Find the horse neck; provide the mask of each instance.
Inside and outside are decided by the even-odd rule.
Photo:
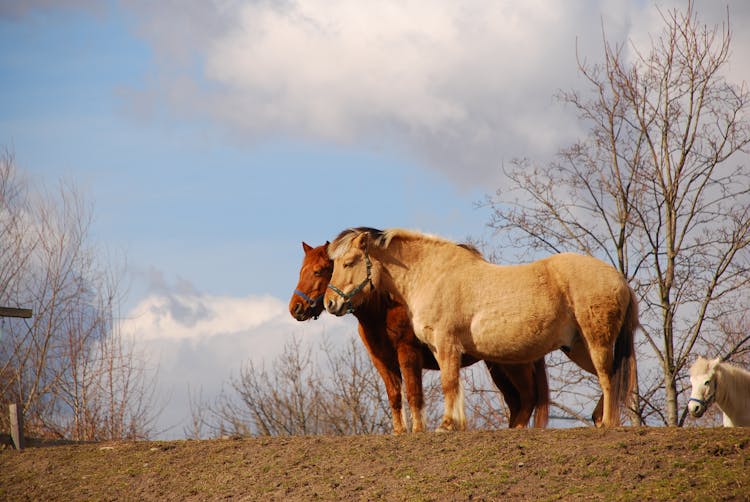
[[[382,286],[396,297],[409,303],[409,299],[415,291],[415,286],[425,274],[425,269],[429,268],[431,274],[435,271],[430,267],[424,259],[428,253],[427,246],[419,242],[407,240],[401,240],[391,243],[386,254],[377,251],[375,256],[380,262],[384,272],[381,277]]]
[[[750,373],[739,368],[734,367],[728,364],[720,363],[715,367],[716,383],[716,389],[715,400],[718,406],[728,415],[732,415],[734,411],[739,411],[747,406],[748,397],[743,393],[736,391],[742,388],[750,388]]]
[[[362,325],[370,325],[374,323],[383,323],[389,303],[387,293],[376,291],[371,293],[365,301],[354,311],[354,315]]]

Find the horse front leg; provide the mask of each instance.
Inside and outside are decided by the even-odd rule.
[[[421,432],[425,430],[422,372],[424,366],[423,353],[425,346],[418,341],[411,324],[406,309],[398,304],[387,310],[386,318],[387,336],[396,351],[399,365],[412,418],[412,432]]]
[[[398,359],[395,348],[376,330],[370,329],[360,324],[358,330],[361,338],[370,356],[372,362],[384,382],[392,414],[393,434],[401,434],[406,432],[404,412],[402,405],[402,396],[401,391],[402,377],[398,363]]]
[[[424,398],[422,376],[422,371],[423,365],[421,352],[421,348],[410,343],[401,343],[396,346],[398,358],[404,383],[406,396],[410,409],[412,421],[412,432],[423,432],[425,429],[424,410]]]
[[[443,432],[466,429],[466,422],[464,408],[464,397],[460,378],[461,354],[456,343],[451,340],[444,340],[437,344],[435,355],[440,368],[441,378],[441,384],[444,396],[444,403],[445,407],[442,422],[435,432]]]

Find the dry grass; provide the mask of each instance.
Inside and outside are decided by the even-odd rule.
[[[0,500],[291,500],[487,500],[508,499],[567,500],[750,500],[750,429],[711,429],[623,428],[611,430],[578,429],[560,430],[520,430],[391,436],[253,438],[227,440],[34,445],[20,453],[7,448],[0,452]]]

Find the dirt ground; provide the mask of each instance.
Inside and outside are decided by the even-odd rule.
[[[356,500],[412,500],[417,501],[502,500],[750,500],[750,428],[620,428],[608,430],[580,429],[483,431],[445,434],[427,433],[401,436],[297,437],[249,438],[196,441],[121,442],[54,445],[34,443],[20,453],[7,446],[0,451],[0,500]]]

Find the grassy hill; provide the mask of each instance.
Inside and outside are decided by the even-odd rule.
[[[20,453],[7,447],[0,451],[0,500],[389,500],[486,500],[509,499],[565,500],[750,500],[750,428],[620,428],[609,430],[581,429],[482,431],[446,434],[429,433],[403,436],[284,437],[194,441],[120,442],[73,444],[33,444]]]

